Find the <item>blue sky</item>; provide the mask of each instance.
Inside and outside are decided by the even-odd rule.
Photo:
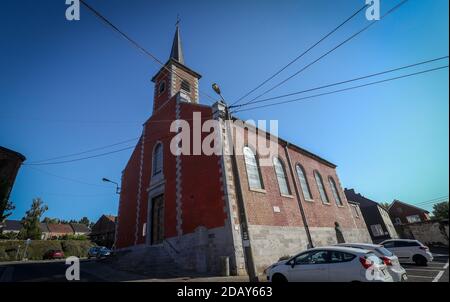
[[[151,114],[153,86],[150,79],[160,67],[139,52],[82,7],[80,22],[65,21],[65,0],[1,0],[0,35],[2,39],[0,50],[0,145],[22,152],[30,162],[111,144],[140,136],[142,122]],[[413,204],[448,194],[449,172],[448,69],[424,75],[319,98],[309,101],[239,113],[242,119],[279,119],[279,135],[337,164],[342,184],[378,201],[389,201],[396,198]],[[364,0],[268,1],[150,1],[88,0],[90,4],[164,62],[168,58],[177,14],[181,16],[181,29],[186,65],[203,75],[200,84],[203,91],[212,94],[210,83],[218,82],[226,99],[232,102],[254,87],[319,39],[364,4]],[[448,55],[448,0],[425,1],[411,0],[387,18],[268,95],[273,96],[352,78],[441,56]],[[130,154],[130,150],[99,158],[53,166],[21,167],[11,197],[17,208],[11,218],[20,219],[34,197],[39,196],[50,206],[46,216],[66,219],[88,217],[95,220],[102,214],[116,214],[119,197],[114,194],[114,187],[101,182],[102,177],[118,180]],[[293,65],[277,79],[284,79],[367,24],[363,13],[329,39]],[[383,0],[382,11],[386,11],[400,1]],[[128,143],[98,153],[133,145]],[[445,60],[430,67],[449,64]]]

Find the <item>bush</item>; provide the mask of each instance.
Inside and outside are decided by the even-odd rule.
[[[87,257],[87,252],[90,247],[95,246],[95,244],[87,240],[33,240],[27,250],[27,254],[26,258],[30,260],[42,260],[44,255],[47,251],[52,249],[57,250],[62,250],[67,258],[68,256]],[[0,240],[0,261],[13,261],[22,259],[25,247],[25,241],[21,240]],[[18,254],[18,259],[15,258]]]
[[[63,235],[60,239],[63,240],[88,240],[88,239],[87,235],[72,235],[74,234],[69,235],[65,234],[67,235]]]
[[[6,240],[10,240],[17,239],[18,237],[18,233],[10,232],[6,233],[0,233],[0,240],[4,239]]]
[[[90,247],[96,245],[89,241],[85,240],[64,240],[66,241],[61,241],[61,243],[62,249],[66,257],[71,256],[83,257],[87,257],[87,253]]]

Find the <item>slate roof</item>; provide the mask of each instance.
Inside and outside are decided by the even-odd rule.
[[[86,225],[82,224],[74,223],[72,223],[70,224],[72,228],[75,233],[89,233],[90,231],[90,230]]]
[[[4,224],[3,230],[10,231],[19,231],[22,229],[22,225],[20,220],[6,220]]]
[[[69,234],[73,234],[73,230],[71,226],[68,224],[47,224],[48,230],[49,228],[50,233],[54,233]]]

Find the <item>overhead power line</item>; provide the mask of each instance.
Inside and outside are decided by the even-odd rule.
[[[128,147],[99,154],[95,154],[95,155],[78,158],[67,160],[52,162],[30,163],[26,163],[22,165],[26,166],[31,167],[37,166],[54,165],[69,163],[81,161],[105,156],[132,149],[136,148],[136,146],[128,146]],[[170,134],[160,137],[157,138],[162,139],[175,136],[178,133],[170,132]],[[151,143],[151,141],[146,141],[145,144],[147,144]]]
[[[34,166],[47,165],[51,165],[67,163],[79,161],[88,159],[100,157],[128,150],[129,150],[136,147],[134,146],[131,146],[112,151],[99,154],[70,160],[59,161],[53,162],[36,163],[22,164],[25,166]]]
[[[27,162],[28,165],[35,164],[39,164],[58,159],[66,158],[84,154],[92,152],[109,148],[115,146],[130,142],[139,139],[139,136],[135,138],[126,140],[116,143],[100,147],[95,148],[80,152],[63,155],[36,161],[28,163]]]
[[[448,198],[446,199],[444,199],[430,202],[421,204],[415,204],[415,205],[420,207],[433,206],[436,204],[438,204],[444,202],[448,202]]]
[[[122,31],[117,27],[98,11],[88,4],[83,0],[80,0],[81,3],[96,16],[102,20],[106,24],[112,28],[116,32],[140,51],[149,57],[160,65],[167,71],[172,74],[173,74],[182,80],[186,80],[182,76],[168,68],[165,64],[154,55],[143,47],[137,42]],[[217,101],[213,97],[203,92],[199,88],[199,93],[210,99],[212,101]]]
[[[429,69],[422,71],[408,74],[378,81],[368,83],[337,90],[332,91],[313,95],[295,99],[277,102],[271,104],[263,105],[237,110],[234,112],[240,112],[258,109],[285,104],[314,98],[327,95],[343,92],[360,88],[392,81],[405,78],[414,76],[431,72],[443,69],[448,68],[448,64],[440,67]]]
[[[35,170],[41,173],[46,174],[50,176],[68,181],[85,185],[92,186],[107,188],[110,187],[105,185],[95,184],[91,183],[76,179],[68,177],[55,174],[49,172],[33,166],[29,166],[25,165],[27,168]]]
[[[254,104],[266,102],[268,101],[286,97],[301,94],[318,90],[352,82],[377,76],[405,69],[414,67],[433,62],[449,58],[449,55],[417,63],[388,70],[371,74],[369,75],[359,77],[348,80],[338,82],[324,85],[295,92],[269,98],[258,100],[252,103],[252,105]],[[251,104],[239,104],[241,105],[230,106],[230,108],[242,108]]]
[[[425,205],[438,203],[446,201],[448,201],[448,196],[445,196],[441,197],[429,200],[416,203],[413,205]]]
[[[314,48],[318,45],[325,40],[339,29],[356,16],[363,10],[367,7],[367,4],[366,4],[351,15],[345,20],[315,43],[306,50],[299,55],[268,78],[262,82],[257,86],[238,99],[238,100],[232,103],[231,106],[235,105],[236,104],[249,95],[264,85],[282,72],[298,60],[308,53]]]
[[[249,101],[243,104],[251,104],[256,100],[277,88],[288,81],[307,69],[336,50],[367,30],[375,24],[382,20],[397,9],[409,0],[404,0],[392,8],[382,16],[381,16],[379,21],[372,21],[366,26],[340,43],[336,46],[319,57],[296,72],[287,78],[278,83],[262,93],[258,95]]]
[[[104,146],[102,146],[80,152],[63,155],[36,161],[31,162],[24,164],[30,166],[35,165],[57,164],[49,161],[58,159],[67,158],[88,153],[108,148],[119,145],[139,139],[141,137],[137,137],[126,140],[120,142]],[[150,120],[145,123],[172,123],[177,121],[174,119],[162,119],[160,120]],[[193,117],[188,119],[180,119],[183,121],[194,121]],[[161,137],[164,138],[177,134],[175,132],[171,132],[168,136]],[[71,162],[71,161],[56,162],[61,163]],[[84,159],[93,158],[91,157],[83,158]],[[77,161],[81,159],[76,159]],[[104,154],[107,155],[108,153]]]

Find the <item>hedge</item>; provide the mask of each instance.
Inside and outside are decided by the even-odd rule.
[[[27,250],[27,254],[26,258],[30,260],[42,260],[44,255],[47,251],[52,249],[57,250],[62,250],[67,258],[68,256],[87,257],[87,252],[90,247],[95,246],[95,244],[87,240],[33,240]],[[0,261],[13,261],[22,259],[25,247],[25,241],[21,240],[0,240]]]

